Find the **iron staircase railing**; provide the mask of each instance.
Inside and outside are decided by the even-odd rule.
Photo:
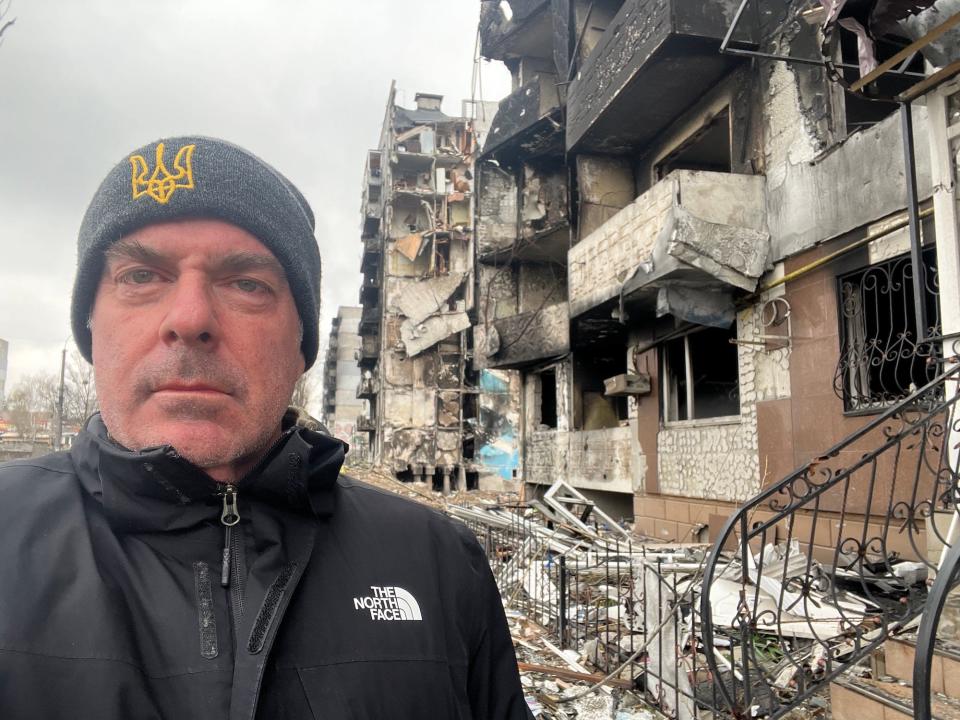
[[[937,623],[948,591],[959,582],[960,543],[956,543],[960,422],[957,411],[960,366],[953,357],[942,373],[829,450],[750,500],[728,519],[705,564],[699,606],[703,655],[715,686],[713,712],[736,717],[782,717],[881,645],[887,638],[908,628],[923,614],[918,641],[914,700],[917,718],[930,718],[930,666]],[[944,549],[942,563],[927,554],[931,534]],[[926,579],[940,565],[941,572],[929,594]]]

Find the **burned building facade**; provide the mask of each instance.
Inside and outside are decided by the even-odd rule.
[[[366,416],[367,402],[357,396],[360,383],[360,370],[357,364],[357,357],[361,343],[359,329],[361,307],[341,306],[332,321],[324,364],[323,389],[323,422],[333,435],[349,444],[351,460],[365,458],[367,453],[367,435],[358,429],[358,418]]]
[[[363,192],[361,323],[362,344],[357,358],[362,371],[359,396],[370,401],[370,415],[363,420],[375,461],[390,468],[399,478],[427,482],[444,489],[478,482],[484,463],[477,453],[476,431],[483,404],[489,413],[504,408],[503,397],[510,398],[509,387],[487,382],[490,393],[481,404],[479,378],[470,365],[472,315],[475,303],[473,228],[474,157],[478,133],[483,133],[484,121],[467,102],[462,117],[447,116],[441,109],[442,96],[417,92],[414,109],[400,107],[391,87],[378,148],[368,153]]]
[[[898,64],[900,75],[886,76],[862,93],[845,92],[842,80],[859,77],[857,36],[851,33],[824,44],[825,11],[819,2],[623,0],[517,0],[481,3],[481,54],[508,65],[515,90],[502,101],[477,162],[477,313],[474,366],[518,371],[523,391],[521,476],[534,492],[561,477],[619,516],[634,515],[638,532],[667,540],[702,540],[739,504],[845,438],[931,376],[926,357],[941,351],[918,337],[946,334],[956,307],[955,127],[960,100],[947,83],[913,105],[908,139],[895,94],[925,76],[922,55]],[[918,199],[928,327],[917,332],[911,286],[910,177]],[[909,173],[903,149],[913,142],[916,169]],[[878,63],[897,49],[876,47]],[[860,499],[847,509],[870,512]]]

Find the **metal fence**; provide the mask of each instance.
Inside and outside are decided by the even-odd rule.
[[[605,675],[630,682],[649,704],[671,718],[710,718],[704,712],[723,704],[701,658],[699,618],[695,610],[699,601],[699,578],[708,550],[708,546],[660,546],[611,538],[577,540],[539,521],[534,510],[523,506],[510,506],[493,512],[462,509],[456,514],[474,531],[484,548],[506,604],[540,625],[559,650],[574,649],[580,657]]]

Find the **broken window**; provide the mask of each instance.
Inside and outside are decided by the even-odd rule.
[[[667,342],[661,349],[664,420],[677,421],[740,415],[738,358],[736,346],[729,341],[736,338],[735,327],[729,329],[707,328]]]
[[[838,295],[840,303],[841,349],[834,385],[843,399],[845,411],[868,411],[882,408],[906,397],[935,378],[940,343],[919,341],[913,287],[913,269],[909,254],[894,258],[838,277]],[[923,250],[921,287],[927,320],[926,337],[940,336],[937,270],[935,248]]]
[[[574,371],[575,396],[574,401],[574,426],[580,430],[594,430],[618,427],[629,418],[627,398],[622,396],[606,396],[604,379],[626,372],[625,349],[618,346],[598,346],[575,354]]]
[[[871,126],[881,121],[899,108],[899,104],[891,101],[874,99],[871,95],[882,97],[892,97],[919,79],[887,74],[868,86],[860,93],[843,92],[847,134],[851,133],[861,128]],[[859,79],[860,73],[857,68],[859,57],[857,37],[854,33],[840,30],[840,55],[845,66],[842,71],[847,82],[852,83]],[[892,35],[882,39],[874,39],[877,62],[881,63],[898,52],[909,43],[910,39],[902,38],[902,45],[894,44]],[[916,53],[902,69],[923,75],[924,71],[923,55]]]
[[[540,390],[539,417],[539,426],[555,429],[557,426],[557,400],[556,373],[554,369],[545,370],[539,374]]]
[[[681,169],[731,173],[731,136],[729,107],[714,116],[676,149],[655,165],[655,179],[660,180],[674,170]]]

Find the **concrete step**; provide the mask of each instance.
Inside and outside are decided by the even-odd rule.
[[[960,699],[960,645],[938,641],[931,668],[931,688],[932,692]],[[910,636],[887,639],[883,646],[885,674],[908,684],[912,684],[916,643]]]
[[[842,676],[831,683],[831,712],[833,720],[909,720],[913,719],[912,688],[901,682],[882,682],[877,680]],[[932,701],[933,717],[937,720],[960,720],[960,701],[935,694]]]

